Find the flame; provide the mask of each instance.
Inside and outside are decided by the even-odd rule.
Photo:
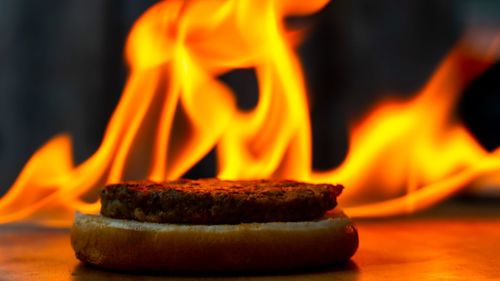
[[[351,128],[349,154],[340,166],[326,172],[312,171],[311,134],[306,88],[300,62],[294,49],[302,35],[295,30],[288,30],[284,23],[286,17],[316,13],[326,4],[327,0],[303,1],[285,1],[271,0],[255,1],[235,0],[187,1],[174,0],[158,2],[142,15],[131,30],[126,47],[126,57],[130,71],[122,96],[109,123],[101,144],[95,153],[80,165],[74,165],[71,152],[71,138],[67,135],[56,136],[32,156],[13,185],[0,201],[0,224],[23,219],[51,225],[68,225],[74,210],[91,213],[99,212],[98,191],[103,184],[130,179],[150,179],[159,181],[179,178],[215,147],[217,155],[217,177],[225,179],[286,178],[315,182],[340,182],[348,186],[340,202],[352,216],[384,216],[411,212],[432,205],[481,177],[500,170],[500,149],[491,153],[484,150],[467,130],[453,117],[453,109],[463,87],[491,64],[493,60],[470,55],[463,44],[459,44],[444,60],[425,86],[410,100],[384,100]],[[259,98],[257,106],[248,112],[238,109],[233,91],[217,78],[224,73],[241,68],[254,68],[258,80]]]
[[[343,164],[333,171],[317,175],[321,181],[340,179],[350,187],[343,196],[349,213],[355,217],[384,216],[413,212],[431,206],[463,188],[482,175],[500,171],[500,148],[489,154],[453,115],[454,106],[458,100],[460,92],[468,82],[485,70],[490,63],[490,59],[481,59],[468,57],[464,46],[458,45],[442,62],[429,81],[414,98],[406,101],[385,101],[377,105],[374,110],[351,131],[351,148]]]

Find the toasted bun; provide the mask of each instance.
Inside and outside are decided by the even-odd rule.
[[[326,266],[348,260],[358,248],[358,233],[350,219],[341,212],[337,211],[319,220],[300,222],[249,223],[233,225],[195,225],[163,224],[114,219],[96,215],[76,214],[71,233],[71,242],[78,259],[84,262],[108,269],[130,271],[197,272],[272,271],[295,270]]]

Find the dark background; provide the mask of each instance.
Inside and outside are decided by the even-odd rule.
[[[122,54],[126,36],[134,20],[155,1],[119,0],[1,0],[0,8],[0,194],[10,186],[25,163],[35,150],[57,133],[68,132],[73,136],[75,160],[80,162],[94,152],[100,142],[106,124],[119,98],[126,76],[126,70]],[[442,58],[464,33],[492,34],[500,32],[500,1],[388,0],[335,0],[320,13],[307,21],[315,22],[315,27],[299,51],[303,61],[310,95],[314,145],[314,168],[327,169],[341,163],[347,148],[347,123],[367,110],[370,105],[388,93],[408,96],[420,88]],[[486,148],[490,150],[500,145],[500,66],[498,62],[464,91],[457,113]],[[239,103],[242,107],[251,107],[256,101],[254,81],[250,71],[238,71],[224,77],[237,91]],[[201,177],[213,175],[213,157],[208,157],[203,164],[190,172],[189,177]]]

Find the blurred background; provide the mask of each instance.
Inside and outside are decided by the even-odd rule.
[[[17,0],[1,0],[0,8],[0,194],[4,193],[13,182],[27,160],[38,148],[58,133],[68,132],[73,136],[75,161],[80,162],[93,153],[99,145],[108,119],[117,103],[126,78],[126,68],[123,58],[123,49],[128,31],[137,17],[156,1],[114,0],[51,0],[39,1]],[[467,40],[478,40],[500,32],[500,0],[402,0],[398,1],[334,0],[319,14],[309,19],[315,26],[299,50],[304,66],[311,104],[314,167],[319,170],[331,168],[341,163],[347,150],[347,130],[351,121],[363,115],[375,102],[388,95],[410,96],[422,86],[440,61],[459,39],[467,35]],[[464,91],[456,114],[461,119],[489,151],[500,145],[500,64],[496,63]],[[221,78],[236,89],[239,106],[250,109],[257,101],[255,78],[251,71],[235,71]],[[213,152],[187,174],[193,178],[213,176],[215,170]]]

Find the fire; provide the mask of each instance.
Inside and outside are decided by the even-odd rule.
[[[75,210],[92,213],[98,212],[97,192],[103,184],[129,179],[169,180],[179,178],[215,147],[217,153],[218,177],[225,179],[286,178],[315,182],[341,182],[347,186],[340,203],[353,216],[385,216],[411,212],[432,205],[481,177],[500,170],[500,149],[490,153],[484,150],[467,130],[453,116],[454,105],[465,85],[490,65],[494,59],[472,56],[461,43],[446,57],[425,86],[411,100],[385,100],[352,126],[349,151],[344,163],[328,172],[312,171],[311,134],[307,95],[300,62],[294,49],[301,34],[286,28],[283,20],[290,15],[305,15],[319,11],[328,1],[276,1],[213,0],[209,1],[162,1],[150,8],[134,25],[126,45],[126,57],[129,64],[130,74],[121,98],[109,123],[101,144],[97,151],[83,163],[75,166],[72,159],[70,135],[57,136],[36,152],[28,162],[13,185],[0,201],[0,224],[23,219],[51,225],[68,225]],[[258,79],[259,99],[257,106],[248,112],[238,109],[232,90],[218,79],[220,75],[241,67],[254,69]]]
[[[488,60],[479,60],[468,57],[464,46],[457,46],[443,61],[429,81],[413,99],[405,101],[385,101],[377,105],[373,111],[369,113],[365,119],[354,127],[351,133],[351,149],[344,163],[336,170],[318,176],[322,180],[341,179],[350,187],[343,196],[351,216],[384,216],[410,212],[427,207],[447,197],[470,184],[479,176],[500,171],[500,149],[490,153],[483,149],[462,124],[455,120],[453,114],[454,106],[458,100],[460,92],[468,82],[482,72],[489,64]]]

